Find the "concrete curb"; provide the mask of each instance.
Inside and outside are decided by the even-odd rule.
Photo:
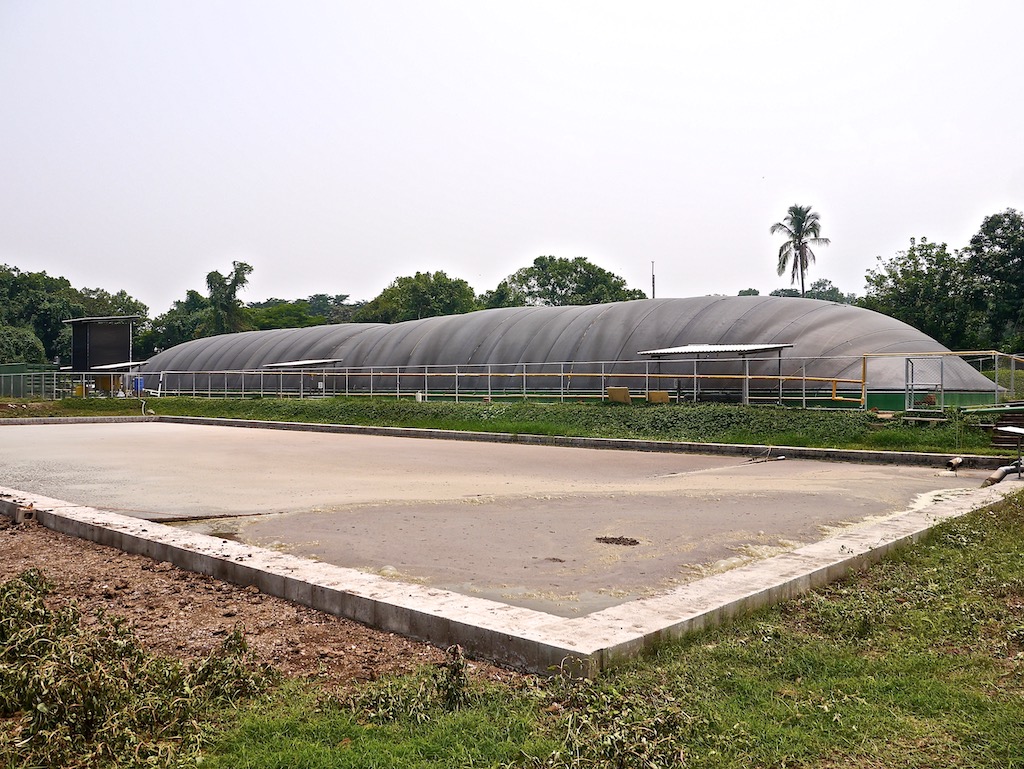
[[[918,539],[940,522],[992,504],[1021,487],[1012,483],[980,489],[938,492],[923,496],[914,508],[787,553],[686,584],[663,595],[633,601],[577,618],[566,618],[423,586],[390,581],[381,577],[32,494],[0,487],[0,512],[16,519],[18,510],[32,510],[38,522],[51,529],[149,557],[241,585],[256,585],[260,591],[379,628],[444,646],[459,642],[469,654],[529,672],[545,673],[560,665],[579,675],[592,676],[665,641],[800,594],[878,561],[893,549]]]

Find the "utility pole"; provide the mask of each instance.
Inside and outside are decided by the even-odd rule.
[[[651,264],[651,299],[655,298],[655,263],[652,259]]]

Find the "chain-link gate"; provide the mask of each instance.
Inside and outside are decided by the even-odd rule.
[[[931,356],[927,357],[906,358],[905,396],[905,411],[940,411],[944,409],[943,367],[944,361],[943,356]]]

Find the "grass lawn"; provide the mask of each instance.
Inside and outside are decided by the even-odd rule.
[[[990,449],[988,433],[979,426],[980,419],[950,409],[946,422],[904,425],[899,418],[883,419],[872,413],[856,410],[827,410],[717,404],[686,404],[659,406],[644,404],[514,402],[494,403],[417,402],[390,398],[338,397],[315,399],[216,399],[175,397],[146,400],[146,407],[159,414],[341,424],[410,427],[501,433],[800,446],[833,448],[974,453],[1000,453]],[[55,402],[34,402],[29,409],[3,409],[0,416],[139,415],[143,407],[138,399],[67,399]]]
[[[998,506],[940,526],[928,540],[842,582],[720,628],[696,634],[593,681],[524,678],[518,685],[472,685],[451,671],[455,664],[406,679],[376,683],[343,701],[304,685],[281,689],[270,701],[239,713],[236,722],[216,735],[203,763],[203,767],[456,767],[481,766],[610,767],[947,767],[1024,767],[1024,497],[1018,496]]]

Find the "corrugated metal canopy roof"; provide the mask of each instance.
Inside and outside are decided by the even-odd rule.
[[[90,370],[117,370],[122,369],[126,370],[141,366],[145,361],[128,361],[123,362],[93,366]]]
[[[338,358],[321,358],[319,359],[310,359],[270,363],[263,364],[262,368],[275,368],[313,366],[320,366],[339,363],[344,359]]]
[[[726,345],[704,344],[691,344],[682,346],[637,352],[637,354],[655,356],[676,355],[711,354],[717,353],[746,355],[767,352],[780,352],[784,349],[795,347],[790,343],[783,343],[779,344],[744,344]]]
[[[125,315],[121,316],[99,316],[74,318],[62,321],[67,324],[86,323],[113,322],[118,321],[130,321],[139,319],[142,316],[136,315]]]

